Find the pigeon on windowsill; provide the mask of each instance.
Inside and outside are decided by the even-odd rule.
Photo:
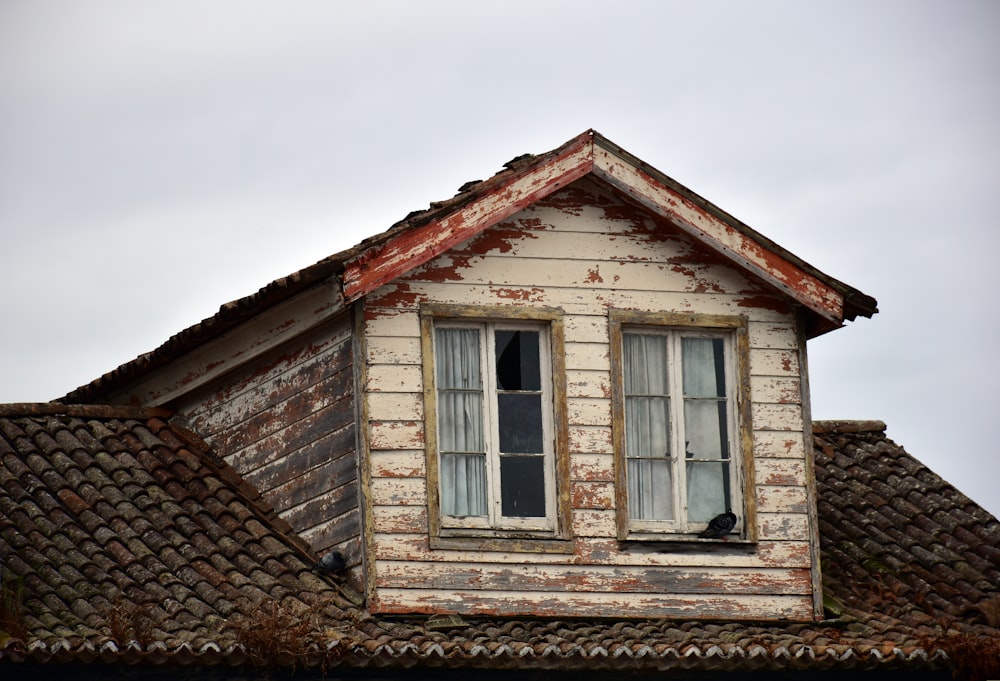
[[[721,514],[713,518],[709,523],[707,528],[698,535],[699,538],[705,538],[718,539],[723,538],[735,528],[737,521],[736,515],[732,513],[731,509],[727,509],[726,513]]]

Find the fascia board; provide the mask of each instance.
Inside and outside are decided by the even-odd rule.
[[[666,185],[634,162],[599,144],[595,145],[593,175],[653,213],[668,220],[678,228],[797,301],[835,326],[843,324],[844,298],[842,294],[727,222]]]
[[[556,155],[539,164],[531,164],[494,185],[487,181],[484,191],[457,209],[427,223],[403,229],[385,241],[374,245],[345,262],[342,276],[344,299],[351,302],[423,264],[431,259],[591,172],[593,167],[593,143],[591,134],[585,134],[571,141]]]

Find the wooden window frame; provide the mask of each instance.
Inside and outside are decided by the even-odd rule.
[[[432,548],[569,552],[570,522],[568,435],[566,411],[564,313],[556,308],[514,308],[507,306],[491,306],[436,304],[421,304],[420,313],[423,383],[425,447],[430,544]],[[542,330],[542,358],[543,383],[549,390],[550,414],[545,415],[546,439],[550,441],[551,459],[545,463],[551,470],[551,492],[546,492],[546,506],[551,509],[544,522],[483,522],[482,518],[463,522],[442,514],[438,441],[438,418],[435,364],[434,331],[438,324],[446,326],[475,326],[479,328],[537,328]],[[487,485],[493,488],[492,494],[499,493],[499,481],[488,456]]]
[[[639,521],[629,518],[625,429],[625,406],[623,376],[623,334],[632,329],[666,334],[672,336],[702,332],[709,336],[726,335],[730,349],[727,374],[733,375],[727,390],[734,402],[729,418],[735,427],[730,436],[733,491],[732,508],[738,519],[737,532],[725,539],[730,542],[756,542],[756,515],[754,497],[754,471],[752,449],[748,320],[746,316],[642,311],[613,309],[609,313],[609,327],[613,415],[612,419],[616,504],[616,521],[619,541],[659,541],[670,540],[704,542],[716,542],[720,540],[697,538],[697,532],[704,524],[690,528],[683,517],[673,521]],[[675,477],[675,489],[683,479]],[[678,525],[686,531],[677,531]]]

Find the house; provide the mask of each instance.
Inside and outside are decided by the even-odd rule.
[[[27,627],[0,647],[2,659],[30,664],[71,661],[197,663],[281,660],[343,668],[621,670],[865,670],[943,673],[966,657],[955,642],[983,651],[995,638],[1000,531],[996,521],[888,441],[878,424],[812,424],[805,341],[876,312],[876,300],[818,270],[591,130],[544,155],[517,157],[497,174],[357,245],[267,286],[51,405],[14,405],[2,412],[6,570],[22,579]],[[238,623],[269,617],[272,631],[297,631],[302,650],[265,652]],[[346,569],[330,576],[311,566],[332,549],[346,557]],[[729,533],[705,537],[711,519],[730,510],[737,520]],[[933,486],[934,513],[916,520],[919,499]],[[88,607],[87,588],[103,605]]]

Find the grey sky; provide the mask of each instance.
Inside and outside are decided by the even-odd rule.
[[[452,195],[465,180],[486,178],[517,154],[548,150],[592,127],[826,272],[878,298],[881,312],[810,343],[814,416],[885,419],[891,437],[991,511],[1000,515],[1000,458],[991,429],[1000,374],[1000,346],[993,300],[1000,281],[994,259],[1000,200],[1000,4],[988,1],[682,2],[239,2],[1,0],[0,5],[0,283],[5,293],[0,320],[0,402],[52,400],[152,348],[234,299],[386,228],[409,212]]]

